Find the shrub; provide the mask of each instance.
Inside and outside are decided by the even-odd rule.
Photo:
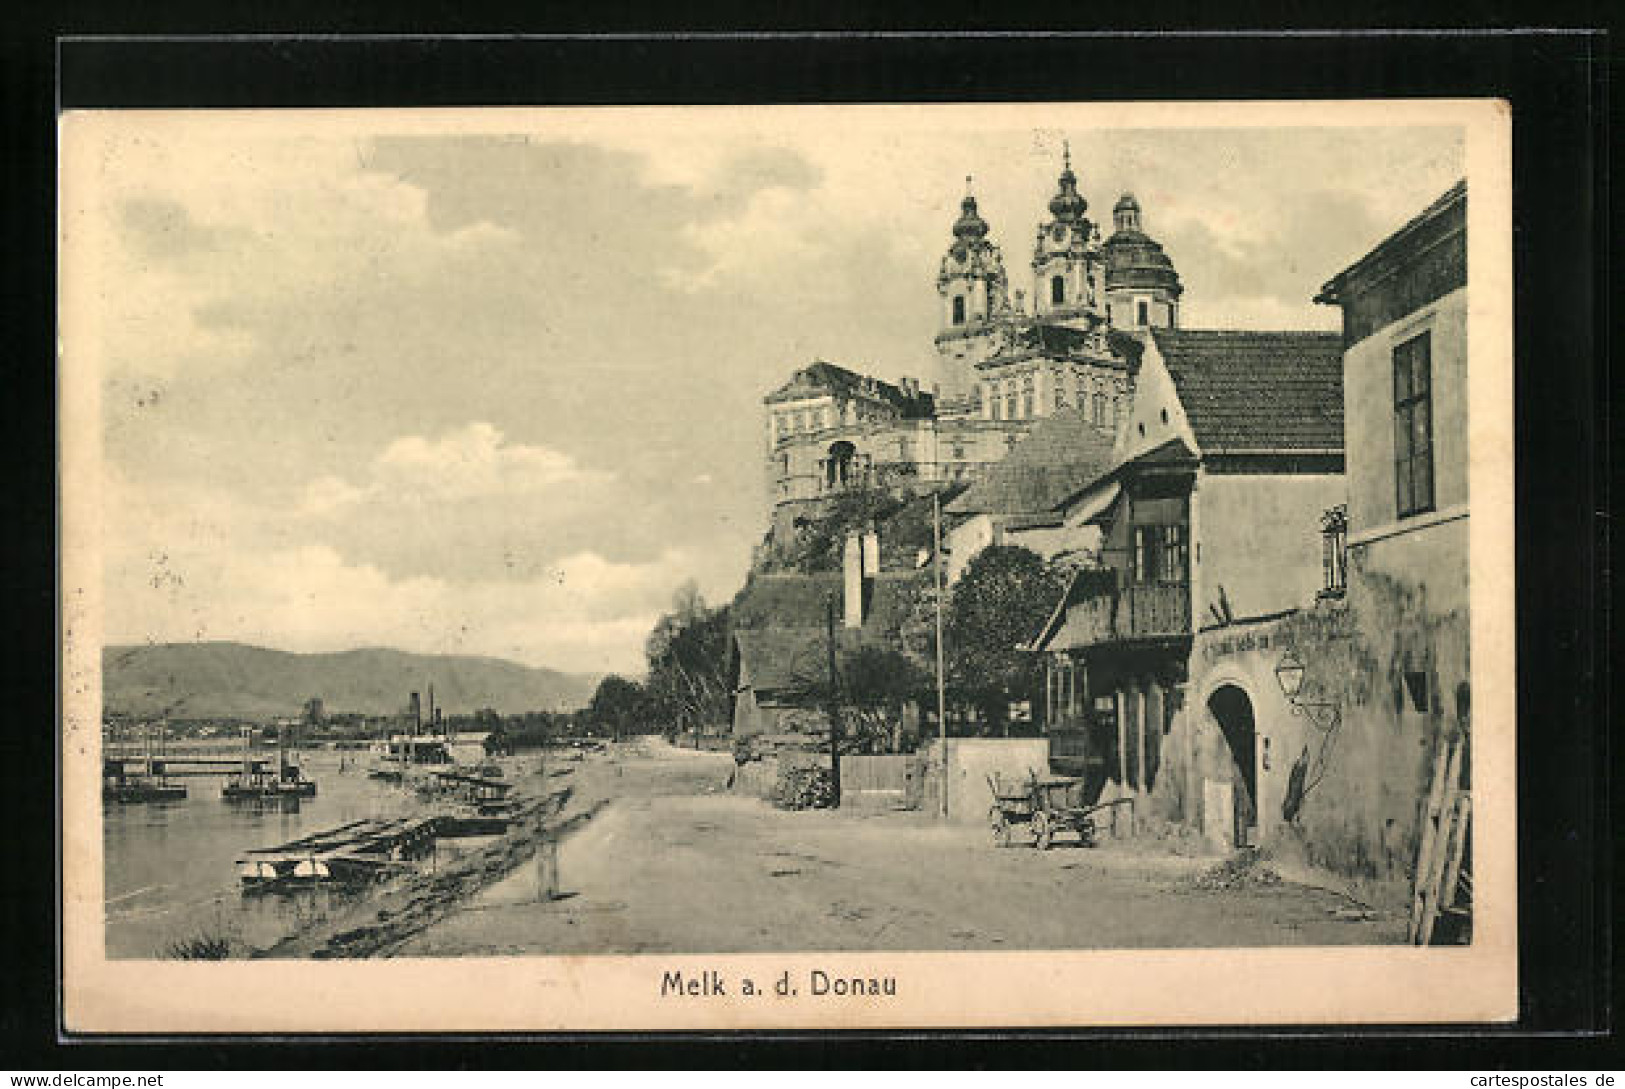
[[[771,798],[772,803],[779,808],[795,810],[814,808],[830,808],[836,805],[832,779],[829,769],[818,765],[782,768],[775,783]]]
[[[220,934],[200,934],[191,938],[170,943],[166,950],[166,955],[169,959],[184,960],[223,960],[231,958],[231,940]]]

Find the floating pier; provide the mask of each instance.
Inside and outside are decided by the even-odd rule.
[[[188,795],[187,788],[181,784],[175,784],[155,779],[133,778],[120,778],[115,782],[104,782],[102,797],[104,801],[113,801],[122,804],[184,800]]]
[[[430,816],[359,820],[275,846],[248,851],[236,862],[239,881],[245,889],[334,881],[355,884],[373,881],[428,854],[433,849],[436,832],[436,817]]]

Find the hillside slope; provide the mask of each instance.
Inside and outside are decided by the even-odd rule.
[[[297,714],[308,699],[320,696],[329,712],[393,713],[405,708],[411,690],[426,694],[432,682],[437,705],[451,715],[491,707],[505,714],[536,710],[566,710],[585,705],[595,688],[596,677],[531,667],[495,658],[411,654],[389,649],[371,648],[332,653],[298,654],[233,643],[212,643],[109,646],[103,652],[104,710],[140,716],[165,713],[178,718],[232,717],[253,718]]]

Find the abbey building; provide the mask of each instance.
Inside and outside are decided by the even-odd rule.
[[[1045,216],[1039,218],[1024,287],[1013,288],[1005,257],[968,191],[936,277],[940,323],[934,338],[936,366],[929,385],[908,377],[895,385],[822,360],[804,367],[766,397],[768,470],[776,531],[788,532],[799,513],[855,486],[894,487],[974,480],[1025,436],[1036,421],[1060,412],[1076,413],[1110,439],[1133,391],[1145,330],[1178,327],[1181,283],[1170,259],[1141,226],[1141,209],[1132,194],[1123,194],[1113,210],[1112,234],[1105,238],[1091,218],[1067,153]]]

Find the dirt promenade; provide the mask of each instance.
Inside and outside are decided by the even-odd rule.
[[[1208,888],[1196,879],[1214,860],[1177,857],[1120,843],[1094,848],[996,849],[981,826],[943,826],[920,814],[775,810],[763,801],[726,792],[733,760],[725,753],[695,753],[654,742],[575,765],[570,810],[595,809],[559,847],[561,899],[538,902],[536,867],[531,861],[440,916],[439,920],[389,951],[395,956],[705,953],[772,951],[986,949],[1370,944],[1403,940],[1403,922],[1392,917],[1351,918],[1342,896],[1289,883]]]

